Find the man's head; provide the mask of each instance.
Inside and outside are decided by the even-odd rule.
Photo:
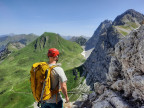
[[[57,62],[58,61],[59,51],[55,48],[50,48],[48,51],[48,57],[50,61],[51,62],[56,61]]]

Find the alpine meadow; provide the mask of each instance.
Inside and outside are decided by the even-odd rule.
[[[47,54],[48,49],[53,47],[58,49],[60,52],[59,62],[61,63],[61,67],[63,67],[65,71],[68,78],[68,85],[72,85],[68,87],[69,92],[70,91],[75,87],[80,83],[82,83],[77,80],[74,80],[74,76],[72,74],[72,69],[77,67],[82,64],[85,60],[83,56],[81,54],[83,50],[82,49],[80,45],[74,42],[69,41],[64,39],[57,34],[53,33],[48,33],[46,32],[43,34],[34,41],[25,47],[17,51],[15,51],[8,56],[8,57],[3,60],[0,66],[0,82],[1,86],[0,91],[0,106],[7,108],[22,108],[30,106],[31,108],[34,106],[32,106],[35,100],[34,99],[31,91],[30,82],[30,70],[33,63],[45,61],[46,62],[48,61]],[[80,72],[79,75],[80,77]]]

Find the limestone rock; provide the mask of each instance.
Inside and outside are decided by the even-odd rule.
[[[106,30],[110,25],[111,27],[112,21],[108,20],[106,20],[102,22],[96,30],[91,38],[87,41],[85,45],[85,49],[86,51],[95,47],[95,46],[98,41],[100,35],[104,30],[105,32],[105,28]]]
[[[120,40],[115,46],[114,54],[109,62],[108,72],[106,74],[106,79],[105,81],[99,80],[94,80],[97,81],[94,85],[95,97],[94,97],[88,102],[92,104],[92,108],[143,108],[144,106],[144,55],[144,25],[139,28],[140,29],[134,30],[126,37]],[[87,73],[87,77],[88,77],[90,82],[87,83],[91,83],[93,82],[95,77],[93,76],[98,75],[96,78],[99,79],[100,74],[96,73],[98,74],[93,73],[97,70],[91,69],[89,68],[91,73]],[[91,94],[87,97],[90,97],[93,94]],[[102,69],[103,68],[99,66],[99,68],[101,68]],[[90,100],[89,98],[86,101]],[[99,54],[98,51],[97,54]]]
[[[112,107],[117,108],[129,108],[128,104],[127,104],[116,94],[112,91],[110,90],[106,90],[100,97],[93,102],[93,108],[97,108],[96,106],[100,106],[98,108],[114,108]]]
[[[106,25],[102,27],[103,23],[100,25],[94,34],[99,34],[95,36],[94,35],[86,42],[93,44],[92,40],[93,42],[94,40],[94,49],[89,56],[84,64],[84,71],[83,75],[87,77],[86,78],[87,84],[91,86],[92,90],[93,88],[93,84],[97,82],[106,82],[106,80],[111,80],[115,81],[118,78],[122,78],[118,76],[121,76],[123,74],[127,75],[126,74],[128,73],[124,73],[125,69],[132,68],[136,68],[131,66],[134,65],[140,66],[141,70],[144,70],[144,66],[140,65],[136,65],[140,63],[144,64],[144,46],[143,42],[144,42],[142,37],[143,31],[137,28],[144,19],[144,15],[132,9],[130,9],[125,12],[117,17],[113,22],[111,25],[110,21],[108,24],[108,21],[104,21],[104,25]],[[129,27],[133,25],[134,23],[135,27],[132,27],[129,32],[133,30],[128,36],[124,37],[122,33],[117,29],[117,26],[125,27]],[[131,57],[133,53],[133,57],[131,59]],[[131,63],[127,62],[131,60]],[[98,29],[101,28],[100,30]],[[136,56],[139,55],[141,56]]]
[[[86,80],[88,85],[90,85],[93,89],[93,84],[96,82],[101,82],[106,81],[106,73],[108,73],[109,66],[111,61],[111,56],[114,52],[114,47],[115,45],[119,40],[121,36],[121,34],[117,32],[118,31],[114,28],[116,27],[109,27],[109,28],[102,32],[97,43],[95,48],[92,52],[90,56],[86,61],[84,64],[84,70],[85,70],[83,74],[84,75],[86,76]]]
[[[97,81],[94,85],[94,87],[95,93],[99,94],[103,94],[103,93],[106,89],[106,87],[102,84],[98,82]]]
[[[107,101],[103,100],[105,101],[98,102],[94,104],[92,108],[113,108],[111,104]]]
[[[127,23],[128,22],[140,23],[139,24],[143,21],[144,17],[144,15],[132,9],[130,9],[128,10],[122,14],[116,17],[116,18],[113,23],[113,25],[122,25]]]
[[[93,93],[89,94],[88,99],[91,101],[93,101],[97,95],[95,92],[91,92]]]

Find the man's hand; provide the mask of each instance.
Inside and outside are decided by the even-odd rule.
[[[66,82],[62,82],[61,85],[62,92],[64,95],[66,99],[66,103],[70,102],[69,101],[69,98],[67,94],[67,87]]]
[[[64,103],[68,103],[69,101],[69,97],[66,97],[66,102]]]

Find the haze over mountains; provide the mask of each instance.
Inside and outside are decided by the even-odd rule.
[[[75,42],[82,46],[84,46],[87,41],[87,39],[85,37],[81,36],[79,37],[72,37],[70,40],[70,41]]]
[[[20,34],[18,35],[12,34],[8,34],[10,35],[4,35],[0,36],[0,53],[2,49],[3,50],[8,43],[11,42],[19,42],[26,45],[30,43],[36,39],[37,37],[37,35],[33,34],[26,34],[28,35],[24,34]]]

